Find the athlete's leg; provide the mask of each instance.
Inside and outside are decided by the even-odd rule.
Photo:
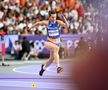
[[[25,52],[22,57],[21,60],[24,60],[27,55],[27,52]]]
[[[63,71],[63,69],[60,65],[59,50],[59,46],[53,43],[49,42],[46,44],[46,47],[51,47],[53,52],[53,56],[55,61],[57,65],[57,73],[59,73]]]
[[[26,58],[25,56],[25,60],[28,60],[31,55],[32,55],[32,51],[30,51],[28,55],[27,56]]]
[[[53,54],[53,49],[52,51],[53,44],[50,42],[45,42],[45,47],[50,50],[50,56],[47,62],[41,66],[41,71],[40,69],[39,75],[42,76],[47,67],[52,63],[54,59]]]
[[[45,71],[45,70],[53,61],[55,59],[57,66],[57,73],[59,73],[63,71],[63,68],[60,67],[60,63],[59,56],[58,51],[59,53],[59,46],[56,45],[50,42],[46,42],[45,45],[46,48],[50,50],[50,56],[47,62],[41,66],[41,71],[40,69],[39,75],[42,76],[44,71]]]
[[[57,73],[59,73],[63,71],[63,69],[60,65],[59,50],[59,46],[55,44],[50,45],[52,46],[53,56],[55,61],[57,65]]]
[[[46,63],[44,65],[44,69],[45,69],[49,66],[51,66],[49,65],[53,62],[54,58],[53,56],[53,52],[50,48],[50,56]]]
[[[57,73],[59,73],[63,71],[63,69],[60,65],[60,64],[59,51],[59,46],[57,46],[53,48],[53,51],[54,59],[57,65]]]
[[[56,46],[54,47],[53,48],[53,53],[54,59],[57,65],[57,67],[60,67],[60,63],[59,52],[59,48],[60,47]]]

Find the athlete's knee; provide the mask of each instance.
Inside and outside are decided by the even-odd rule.
[[[52,61],[54,60],[54,56],[52,56],[49,58],[51,62]]]
[[[56,58],[60,55],[59,54],[56,50],[53,54],[55,59]]]
[[[59,47],[56,47],[54,48],[53,49],[54,54],[55,52],[58,53],[59,51]]]
[[[54,52],[52,48],[50,51],[50,59],[53,60],[54,58],[53,54]]]
[[[53,53],[50,53],[50,55],[49,60],[52,61],[54,60],[54,56]]]

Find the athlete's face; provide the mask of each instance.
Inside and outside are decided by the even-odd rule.
[[[51,14],[50,19],[52,23],[53,21],[53,24],[56,20],[56,14]]]

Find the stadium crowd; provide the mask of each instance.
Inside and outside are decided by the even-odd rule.
[[[89,0],[0,0],[0,29],[4,30],[8,35],[12,34],[25,35],[31,34],[34,35],[41,34],[46,35],[45,26],[39,26],[31,31],[30,32],[29,28],[34,22],[42,20],[47,20],[49,15],[48,12],[51,10],[55,10],[58,14],[57,18],[62,19],[60,16],[61,13],[64,14],[70,24],[69,30],[68,30],[71,35],[71,33],[74,34],[87,33],[96,32],[97,29],[98,31],[95,18],[97,14],[97,12],[92,3],[93,2],[89,2],[89,4],[87,4]],[[65,27],[61,29],[65,29]]]

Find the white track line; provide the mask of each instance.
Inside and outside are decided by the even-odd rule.
[[[35,72],[30,72],[18,70],[17,69],[25,68],[26,67],[30,67],[31,69],[31,66],[35,67],[33,66],[37,67],[40,65],[36,66],[37,65],[31,65],[29,66],[25,66],[13,68],[13,71],[18,73],[27,74],[31,75],[31,74],[35,75],[39,75],[39,73],[40,67],[38,71],[38,69],[35,70]],[[55,75],[60,76],[70,76],[68,73],[64,72],[60,74],[56,74],[56,70],[55,72],[53,68],[55,68],[55,66],[53,66],[49,67],[46,71],[52,72],[54,73],[47,74],[47,72],[45,72],[45,75],[57,76]],[[52,68],[52,69],[51,70],[51,68]]]

